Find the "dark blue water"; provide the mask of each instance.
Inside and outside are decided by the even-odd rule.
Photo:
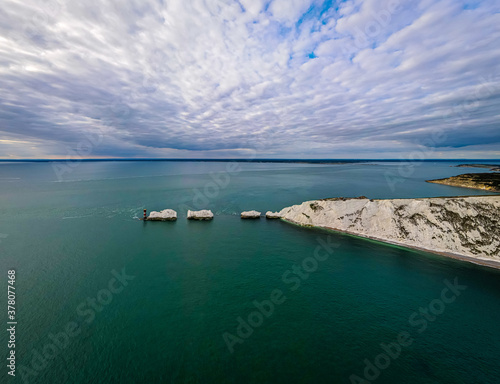
[[[407,169],[396,163],[329,165],[324,164],[116,162],[81,163],[58,177],[51,163],[0,163],[0,271],[5,293],[7,270],[16,269],[16,350],[16,377],[11,381],[4,363],[1,382],[30,383],[350,383],[366,377],[376,383],[497,383],[500,372],[500,272],[443,257],[328,232],[297,227],[278,221],[241,221],[238,214],[243,210],[275,210],[316,198],[365,195],[370,198],[417,197],[488,194],[480,191],[430,184],[424,180],[484,170],[451,167],[459,163],[426,162]],[[139,222],[143,209],[156,210],[171,208],[179,211],[179,221],[172,223]],[[217,215],[212,222],[189,222],[183,218],[187,208],[209,208]],[[333,244],[329,251],[321,248],[323,258],[314,265],[315,250],[324,242]],[[7,358],[7,332],[1,333],[1,356]],[[403,334],[411,338],[411,346],[394,345]],[[265,315],[258,315],[254,300],[264,306]],[[311,271],[294,274],[294,268],[306,266]],[[459,285],[455,292],[448,285]]]

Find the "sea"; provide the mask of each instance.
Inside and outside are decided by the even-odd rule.
[[[4,330],[0,333],[1,383],[83,384],[118,383],[259,383],[465,383],[498,383],[500,379],[500,271],[428,253],[323,230],[299,227],[277,220],[240,220],[240,213],[247,210],[274,211],[310,200],[333,197],[406,198],[446,196],[487,195],[491,192],[425,183],[429,180],[489,169],[455,167],[473,161],[368,161],[337,163],[230,161],[132,161],[0,162],[0,237],[1,315]],[[180,215],[175,222],[141,222],[143,212],[171,208]],[[195,222],[186,220],[187,209],[210,209],[215,214],[214,221]],[[14,350],[16,360],[7,360]]]

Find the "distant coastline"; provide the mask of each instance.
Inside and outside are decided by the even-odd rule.
[[[491,192],[500,192],[500,173],[476,173],[464,174],[443,179],[429,180],[425,182],[465,188],[483,190]]]
[[[150,158],[152,159],[144,158],[118,158],[116,159],[79,159],[74,161],[83,162],[236,162],[259,163],[297,163],[320,164],[353,164],[380,161],[394,161],[392,160],[373,160],[351,159],[186,159],[170,159]],[[0,159],[0,162],[62,162],[73,161],[67,159]]]
[[[79,159],[75,160],[67,159],[0,159],[0,162],[66,162],[70,161],[85,162],[237,162],[260,163],[296,163],[319,164],[354,164],[380,162],[398,162],[405,163],[409,161],[405,159],[280,159],[258,158],[238,158],[234,159],[228,158],[201,159],[197,158],[112,158],[96,159]],[[465,161],[485,162],[486,161],[499,163],[498,165],[490,164],[465,164],[457,165],[457,167],[464,167],[468,166],[473,167],[500,167],[500,163],[500,159],[465,159]],[[464,161],[464,159],[426,159],[419,162],[455,162]]]
[[[456,166],[456,167],[475,168],[481,168],[488,169],[491,171],[500,171],[500,165],[488,164],[461,164]]]

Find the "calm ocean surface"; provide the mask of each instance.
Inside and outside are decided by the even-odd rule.
[[[485,170],[450,167],[460,162],[424,162],[411,169],[396,163],[330,165],[316,164],[164,162],[88,162],[69,169],[54,169],[52,163],[0,163],[0,270],[2,285],[2,319],[6,319],[7,270],[16,269],[16,378],[7,377],[7,332],[0,334],[0,349],[3,362],[0,382],[27,383],[351,383],[351,374],[364,378],[367,360],[371,363],[403,332],[408,332],[414,342],[388,361],[377,359],[383,366],[373,383],[499,383],[500,368],[500,271],[424,253],[319,230],[301,228],[278,221],[241,221],[238,214],[243,210],[276,210],[308,200],[331,197],[399,198],[488,194],[480,191],[430,184],[423,180]],[[282,275],[313,255],[318,243],[329,239],[338,248],[298,285],[283,281]],[[440,299],[442,290],[455,279],[466,288],[436,316],[425,317],[417,312]],[[280,290],[286,298],[269,317],[248,317],[257,309],[252,302],[268,300],[272,291]],[[139,222],[143,209],[156,210],[171,208],[179,212],[179,221],[171,223]],[[226,332],[238,337],[239,319],[261,322],[246,339],[240,338],[231,354],[223,336]],[[187,222],[185,208],[209,208],[217,215],[212,222]]]

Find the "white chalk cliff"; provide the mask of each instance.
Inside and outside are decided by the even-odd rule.
[[[466,259],[470,259],[500,262],[500,196],[474,196],[468,197],[419,198],[413,199],[371,200],[364,198],[348,199],[340,198],[311,201],[283,209],[280,213],[282,219],[300,225],[327,228],[387,242],[451,255],[462,256]]]

